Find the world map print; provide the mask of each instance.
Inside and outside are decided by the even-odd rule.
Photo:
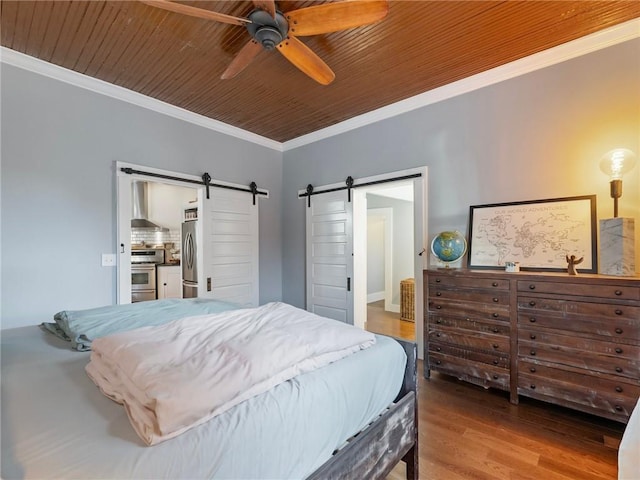
[[[573,201],[552,201],[540,203],[500,205],[472,209],[472,237],[470,266],[504,266],[507,261],[519,261],[522,268],[566,268],[566,256],[585,257],[581,268],[592,269],[591,260],[592,245],[590,211],[589,203]]]

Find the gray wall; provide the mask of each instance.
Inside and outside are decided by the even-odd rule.
[[[4,64],[2,64],[1,101],[2,146],[1,193],[2,263],[1,314],[2,328],[35,324],[49,320],[58,310],[87,308],[116,303],[116,269],[101,266],[101,253],[116,253],[116,220],[115,161],[121,161],[195,175],[208,171],[214,178],[247,185],[252,181],[270,191],[271,199],[260,200],[260,301],[281,300],[281,217],[282,153],[271,149],[225,135],[139,107]]]
[[[297,200],[297,191],[310,183],[316,186],[344,181],[351,174],[355,179],[424,165],[428,166],[428,232],[455,229],[466,233],[470,205],[596,194],[598,218],[612,217],[613,204],[609,196],[608,178],[599,171],[598,163],[604,153],[616,147],[627,147],[640,154],[640,38],[624,43],[406,113],[402,115],[285,152],[283,172],[283,300],[297,306],[305,305],[305,283],[304,200]],[[624,194],[620,204],[620,216],[631,217],[640,225],[640,166],[624,177]],[[640,235],[638,231],[636,250],[640,256]]]

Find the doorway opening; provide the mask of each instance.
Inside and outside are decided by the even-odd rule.
[[[401,338],[412,341],[416,340],[415,309],[415,288],[406,289],[404,284],[415,284],[416,269],[414,258],[416,252],[415,243],[414,180],[400,180],[373,186],[361,188],[354,197],[354,276],[357,283],[365,286],[355,293],[355,323],[372,332]]]

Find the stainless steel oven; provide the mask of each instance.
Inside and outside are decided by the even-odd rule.
[[[156,264],[132,264],[131,271],[132,302],[137,302],[156,299]]]
[[[164,263],[164,249],[139,248],[137,249],[132,249],[131,256],[132,265],[131,266],[131,278],[132,302],[137,302],[157,299],[156,274],[156,265]]]

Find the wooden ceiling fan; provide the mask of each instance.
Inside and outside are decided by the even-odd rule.
[[[280,12],[277,8],[274,0],[252,0],[255,8],[246,18],[232,16],[165,0],[139,0],[143,3],[177,13],[234,25],[245,26],[251,37],[248,43],[242,48],[222,75],[222,79],[233,78],[246,68],[262,49],[279,51],[283,56],[304,73],[321,84],[327,85],[334,80],[335,74],[324,61],[301,41],[297,37],[308,36],[329,33],[371,24],[382,20],[388,13],[388,0],[346,0],[307,7],[285,13]]]

